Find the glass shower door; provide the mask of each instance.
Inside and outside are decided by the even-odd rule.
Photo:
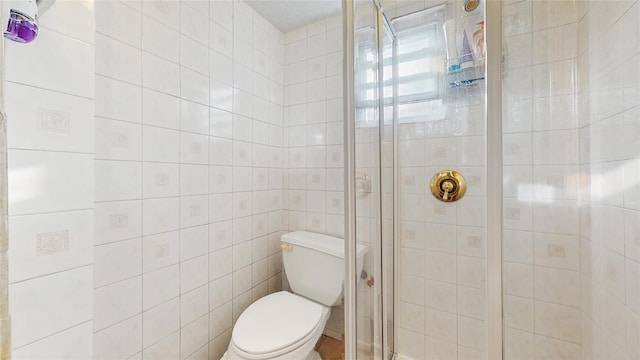
[[[399,227],[399,249],[397,270],[399,274],[398,295],[397,338],[396,351],[402,359],[487,359],[487,283],[486,154],[484,58],[477,47],[465,62],[463,69],[449,66],[463,61],[455,55],[447,59],[447,42],[457,41],[462,46],[453,48],[458,50],[469,49],[467,34],[480,31],[484,15],[481,7],[468,13],[458,1],[396,17],[391,23],[396,36],[397,94],[398,152],[395,160],[399,167],[397,190],[399,213],[396,222]],[[430,187],[434,175],[455,169],[466,181],[466,193],[452,201],[449,193],[461,190],[462,184],[446,181],[435,184],[437,198]]]
[[[355,142],[355,199],[356,243],[367,245],[368,249],[361,274],[356,274],[359,280],[356,285],[356,318],[357,358],[362,359],[379,359],[381,339],[377,325],[380,321],[380,265],[381,251],[380,243],[381,235],[380,218],[380,168],[379,135],[378,128],[380,119],[379,112],[378,68],[377,9],[372,1],[356,1],[354,17],[354,52],[355,64],[354,68]]]
[[[381,118],[379,126],[380,132],[381,192],[381,227],[382,241],[381,268],[380,272],[382,293],[379,297],[382,304],[382,316],[379,328],[382,333],[382,353],[384,359],[390,359],[394,352],[395,336],[395,287],[396,281],[394,268],[396,252],[396,228],[394,222],[396,208],[395,203],[395,186],[396,182],[395,173],[395,146],[396,122],[394,121],[396,110],[394,93],[396,89],[395,79],[395,36],[383,12],[379,10],[380,38],[379,36],[380,50],[379,59],[380,63],[379,68],[381,72],[380,101],[380,110]]]
[[[356,284],[356,350],[358,359],[385,359],[392,353],[393,337],[393,259],[393,210],[393,145],[393,98],[392,65],[393,35],[380,10],[375,3],[368,1],[355,1],[354,22],[354,89],[353,93],[354,105],[353,132],[354,165],[351,170],[355,185],[355,238],[357,243],[369,247],[361,273],[356,274],[358,280]],[[384,97],[392,96],[385,103],[380,101]],[[383,120],[385,111],[389,121]],[[388,86],[383,90],[383,80]]]

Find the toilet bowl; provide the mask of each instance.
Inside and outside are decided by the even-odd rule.
[[[341,303],[344,274],[344,240],[326,235],[300,231],[282,235],[283,263],[292,292],[282,291],[265,296],[252,304],[241,314],[233,328],[231,340],[222,360],[320,360],[320,356],[313,348],[322,334],[330,314],[331,306]],[[367,247],[359,244],[357,248],[357,273],[360,273]]]
[[[315,345],[322,334],[330,313],[330,308],[285,291],[281,291],[259,299],[243,312],[234,326],[232,338],[229,347],[223,359],[231,360],[250,359],[259,360],[268,359],[273,360],[320,359],[319,355],[313,350]]]

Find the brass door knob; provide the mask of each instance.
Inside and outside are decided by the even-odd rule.
[[[444,202],[451,202],[456,201],[462,197],[465,194],[467,186],[465,179],[461,174],[453,170],[441,170],[431,178],[430,187],[433,196]]]

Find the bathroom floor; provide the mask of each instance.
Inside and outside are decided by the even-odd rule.
[[[323,360],[344,360],[344,342],[322,334],[315,347],[318,352]]]

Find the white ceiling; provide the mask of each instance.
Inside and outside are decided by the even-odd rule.
[[[260,14],[281,31],[285,33],[315,22],[332,15],[340,14],[341,8],[341,0],[245,0],[252,8]]]

